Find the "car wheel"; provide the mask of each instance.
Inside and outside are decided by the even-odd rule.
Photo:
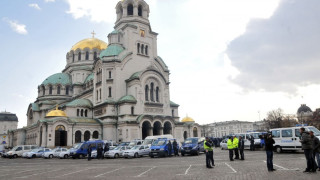
[[[32,158],[36,158],[36,155],[32,155]]]
[[[51,153],[49,156],[49,159],[53,158],[53,155]]]
[[[80,159],[83,159],[84,157],[83,153],[82,155],[81,153],[79,156]]]
[[[184,153],[181,153],[181,156],[184,156]]]
[[[17,154],[15,154],[14,153],[13,158],[17,158]]]
[[[167,157],[168,156],[168,152],[166,151],[165,150],[164,157]]]
[[[66,153],[64,156],[64,159],[67,159],[68,157],[68,155]]]
[[[114,157],[115,158],[119,158],[119,154],[115,154]]]
[[[279,146],[276,147],[276,152],[279,153],[283,152],[282,151],[282,148]]]
[[[134,158],[137,158],[138,157],[138,153],[135,153],[134,156]]]

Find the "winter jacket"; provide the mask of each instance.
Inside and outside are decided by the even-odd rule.
[[[307,132],[303,132],[301,135],[301,139],[300,141],[302,145],[302,150],[307,150],[312,149],[312,140],[310,134]]]
[[[244,148],[244,140],[242,139],[240,140],[239,138],[238,148],[241,150],[245,149]]]
[[[319,154],[320,150],[320,142],[318,138],[314,136],[311,136],[312,142],[312,148],[314,152],[318,152]]]
[[[275,143],[274,139],[270,138],[266,138],[265,141],[265,150],[268,151],[273,151],[273,144],[275,144]]]

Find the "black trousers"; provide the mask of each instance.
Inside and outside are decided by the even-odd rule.
[[[244,160],[244,149],[239,149],[240,153],[241,159]]]
[[[229,158],[231,162],[233,159],[233,152],[234,150],[233,149],[229,149]]]
[[[212,167],[214,165],[213,152],[214,151],[210,151],[206,152],[206,166],[208,167]]]
[[[235,159],[239,159],[239,152],[238,148],[234,148],[235,158]]]
[[[178,152],[178,148],[174,148],[174,154],[175,156],[179,156]]]
[[[92,160],[91,159],[91,153],[92,152],[88,153],[88,161]]]
[[[313,150],[311,149],[305,149],[304,152],[307,163],[307,166],[306,171],[310,171],[314,170],[315,165],[314,164],[315,162],[313,158]]]

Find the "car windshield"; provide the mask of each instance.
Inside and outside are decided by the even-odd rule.
[[[251,134],[254,138],[255,139],[259,139],[259,133],[253,133]]]
[[[154,139],[145,139],[143,143],[145,145],[147,145],[152,144],[153,140]]]
[[[190,138],[186,139],[184,143],[187,144],[195,144],[199,141],[197,139],[193,138]]]
[[[314,132],[314,136],[320,136],[320,132],[317,128],[313,127],[308,127],[309,131],[313,131]]]
[[[119,150],[123,147],[121,146],[117,146],[117,147],[112,150]]]
[[[166,140],[157,140],[153,142],[152,145],[155,146],[160,146],[165,144]]]
[[[142,146],[135,145],[137,146],[135,146],[131,148],[133,150],[138,149]]]
[[[77,143],[79,144],[75,144],[74,143],[73,148],[78,149],[82,146],[83,143]]]
[[[132,146],[136,145],[136,142],[134,141],[132,142],[130,142],[128,146]]]
[[[30,152],[37,152],[41,149],[34,149]]]
[[[15,146],[12,150],[12,151],[16,151],[19,147],[20,146]]]

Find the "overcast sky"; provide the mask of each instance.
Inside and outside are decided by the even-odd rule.
[[[180,120],[187,115],[200,124],[231,120],[254,121],[265,118],[268,111],[279,108],[283,109],[286,114],[295,114],[301,103],[305,103],[313,110],[320,107],[319,101],[320,95],[320,78],[318,74],[320,53],[319,49],[320,35],[320,0],[171,0],[145,0],[150,6],[150,19],[152,30],[158,33],[158,52],[170,69],[170,83],[171,100],[180,105],[179,110]],[[65,56],[74,44],[83,39],[90,37],[93,30],[97,33],[96,37],[107,42],[107,35],[112,31],[116,17],[115,8],[117,0],[0,0],[0,7],[0,59],[1,63],[0,72],[1,87],[0,92],[0,111],[8,111],[17,114],[19,119],[19,127],[26,126],[26,113],[29,103],[35,102],[37,95],[37,86],[49,76],[62,71],[66,64]]]

